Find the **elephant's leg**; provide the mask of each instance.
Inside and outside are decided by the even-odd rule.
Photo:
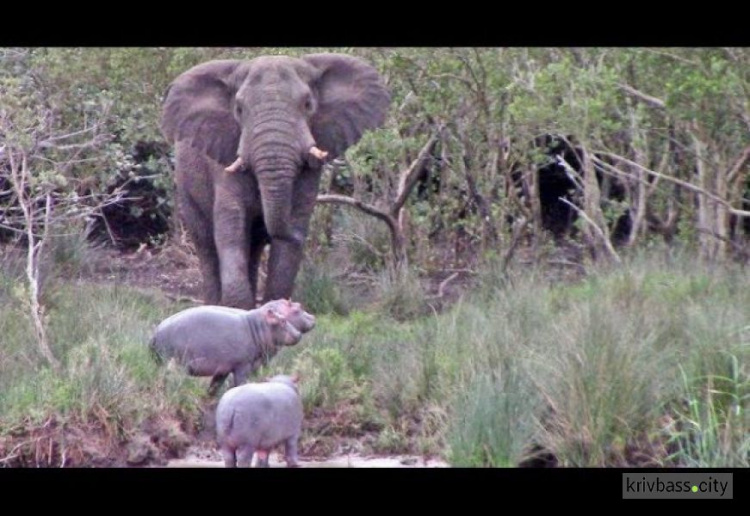
[[[293,292],[294,282],[299,270],[302,258],[303,243],[299,242],[293,242],[276,239],[272,241],[268,265],[268,272],[263,303],[284,298],[291,298]]]
[[[220,263],[221,301],[222,305],[246,309],[253,309],[255,304],[248,277],[249,249],[246,230],[247,222],[247,213],[243,206],[229,198],[222,198],[217,191],[217,199],[214,212],[214,238]]]
[[[197,205],[188,196],[183,196],[182,210],[183,218],[186,228],[194,244],[199,260],[201,274],[203,279],[204,303],[214,305],[219,303],[221,299],[221,290],[219,260],[215,245],[211,223],[201,212]]]
[[[310,220],[315,206],[321,173],[318,169],[305,168],[300,175],[294,185],[291,227],[298,238],[291,240],[272,239],[268,267],[268,276],[264,298],[264,302],[291,297],[293,292],[295,279],[298,273],[303,256],[304,242],[307,236]]]

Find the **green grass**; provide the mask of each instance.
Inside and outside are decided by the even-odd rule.
[[[745,270],[729,267],[708,269],[685,257],[662,258],[643,255],[628,258],[622,267],[590,270],[586,281],[552,285],[541,270],[512,270],[502,277],[489,266],[478,287],[441,315],[426,309],[416,275],[410,270],[401,279],[383,276],[375,305],[343,315],[318,305],[318,326],[296,346],[284,349],[260,375],[298,371],[302,377],[301,391],[307,416],[306,439],[358,437],[375,453],[439,453],[455,466],[498,467],[516,466],[536,447],[553,454],[561,466],[679,465],[684,466],[749,466],[750,338],[750,281]],[[59,375],[43,367],[21,307],[12,294],[13,281],[0,276],[0,430],[44,424],[52,414],[69,422],[104,417],[121,437],[129,435],[150,416],[168,414],[194,425],[198,423],[206,382],[154,364],[145,347],[151,331],[162,318],[182,308],[157,295],[117,286],[59,284],[48,293],[48,324],[54,350],[64,365]],[[331,282],[325,279],[305,287],[308,302],[319,287],[330,300]]]
[[[143,422],[150,418],[188,417],[196,421],[205,387],[196,379],[187,377],[177,370],[157,367],[148,351],[147,344],[155,324],[178,308],[159,295],[152,295],[117,286],[62,284],[46,292],[48,332],[53,352],[63,365],[58,373],[50,369],[37,351],[28,320],[19,301],[5,301],[0,312],[0,330],[3,336],[0,342],[0,435],[19,428],[32,429],[42,427],[52,419],[61,427],[96,425],[105,429],[116,442],[138,432]]]
[[[348,311],[348,305],[345,293],[336,280],[330,266],[322,265],[312,265],[305,261],[301,268],[296,287],[294,299],[302,303],[310,313],[319,314],[333,314],[346,315]]]
[[[331,349],[330,368],[320,359],[317,374],[338,376],[343,368],[352,385],[367,385],[372,409],[386,421],[386,429],[407,428],[413,450],[438,450],[457,466],[508,466],[516,464],[536,445],[554,454],[561,466],[663,465],[696,463],[693,451],[684,451],[706,432],[693,430],[689,438],[682,436],[690,428],[714,428],[713,453],[722,445],[735,463],[747,465],[748,354],[747,333],[750,284],[745,270],[729,268],[709,270],[685,257],[665,261],[653,256],[635,256],[620,268],[593,270],[583,283],[550,285],[538,271],[515,271],[501,278],[488,271],[478,288],[446,313],[395,321],[388,303],[376,311],[351,314],[350,318],[322,317],[317,330],[271,366],[278,370],[294,369],[296,356]],[[686,392],[685,379],[691,384],[721,383],[721,393],[702,398],[703,414],[716,414],[707,422],[679,409],[695,395]],[[333,379],[327,383],[316,380],[316,389],[331,390],[331,400],[342,392]],[[424,414],[440,414],[429,421]]]

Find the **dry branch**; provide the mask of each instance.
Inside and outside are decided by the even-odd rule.
[[[609,157],[634,167],[638,168],[648,174],[665,180],[681,186],[698,194],[703,195],[724,206],[733,214],[742,217],[750,217],[750,211],[742,210],[732,207],[727,201],[704,189],[686,181],[664,174],[649,169],[631,160],[613,153],[596,151],[596,154]],[[622,171],[593,156],[592,157],[593,161],[625,177],[633,177],[629,173]]]
[[[439,284],[438,290],[437,294],[432,296],[428,297],[428,299],[433,300],[440,299],[444,296],[445,292],[444,291],[448,284],[452,281],[459,277],[459,272],[454,272],[448,277]]]
[[[350,206],[379,219],[386,223],[390,232],[392,249],[395,265],[399,267],[406,264],[405,239],[402,215],[402,210],[409,196],[417,183],[417,179],[426,162],[440,138],[444,129],[442,124],[425,144],[410,165],[400,175],[396,198],[390,205],[387,211],[352,197],[334,194],[324,194],[317,197],[317,203],[338,204]]]
[[[573,208],[586,222],[590,224],[597,234],[607,250],[610,256],[615,262],[619,264],[621,263],[621,259],[604,232],[601,227],[597,224],[580,208],[563,197],[558,197],[559,200]]]
[[[730,169],[727,175],[727,183],[731,184],[735,179],[740,177],[740,173],[743,168],[747,166],[750,161],[750,145],[744,149],[735,163]]]
[[[644,93],[626,84],[622,83],[619,85],[622,90],[649,105],[656,108],[661,109],[666,109],[666,103],[660,99]]]
[[[437,129],[420,151],[417,157],[407,169],[402,172],[400,176],[396,199],[391,206],[390,211],[391,216],[396,217],[404,205],[415,185],[419,174],[423,168],[425,163],[433,151],[443,132],[443,125]]]

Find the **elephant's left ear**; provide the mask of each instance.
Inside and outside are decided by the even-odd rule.
[[[318,93],[318,107],[311,121],[311,130],[318,147],[327,152],[331,158],[341,155],[350,146],[358,142],[365,131],[379,127],[384,123],[390,101],[390,94],[377,70],[373,66],[358,58],[344,54],[327,53],[306,55],[302,59],[318,69],[321,73],[314,86]]]

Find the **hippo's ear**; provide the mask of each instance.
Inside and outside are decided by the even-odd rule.
[[[265,319],[268,324],[272,325],[277,325],[281,323],[283,319],[275,310],[270,308],[265,311]]]
[[[291,376],[291,380],[292,380],[294,384],[298,384],[300,380],[301,377],[299,373],[297,372],[296,372]]]

